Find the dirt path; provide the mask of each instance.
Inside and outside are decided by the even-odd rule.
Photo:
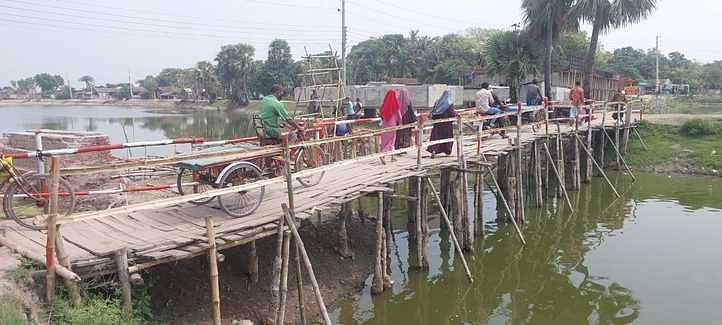
[[[643,116],[644,120],[657,124],[677,125],[681,125],[685,122],[691,119],[698,118],[709,120],[722,121],[722,113],[706,114],[691,114],[671,113],[669,114],[648,114]]]

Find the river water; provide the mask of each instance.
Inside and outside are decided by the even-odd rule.
[[[0,107],[3,118],[0,121],[0,133],[38,128],[61,130],[99,131],[108,135],[112,143],[158,140],[183,137],[203,137],[214,140],[234,138],[248,136],[254,133],[248,115],[239,111],[219,110],[195,110],[189,111],[155,110],[139,107],[85,106],[65,106],[59,107],[43,106]],[[150,147],[149,149],[137,148],[132,150],[130,154],[136,157],[146,155],[163,155],[191,150],[189,145]],[[114,150],[113,155],[125,158],[128,154],[128,150]]]
[[[371,276],[367,280],[364,288],[331,313],[336,324],[692,324],[719,324],[722,319],[722,259],[719,252],[722,224],[722,178],[638,175],[639,180],[633,184],[624,175],[614,175],[613,180],[624,195],[618,201],[600,178],[571,195],[578,212],[574,215],[556,209],[553,202],[543,209],[527,209],[528,222],[523,229],[528,244],[524,249],[509,225],[495,223],[496,201],[491,193],[486,193],[485,208],[486,239],[476,241],[476,255],[468,257],[474,280],[473,284],[469,283],[448,239],[440,236],[438,231],[432,233],[429,250],[430,268],[428,272],[408,271],[409,255],[408,235],[405,229],[405,208],[402,202],[394,210],[395,245],[391,252],[393,287],[391,291],[375,297],[370,295]]]

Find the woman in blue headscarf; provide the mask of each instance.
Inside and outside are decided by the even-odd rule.
[[[454,107],[450,92],[446,89],[438,100],[437,100],[431,113],[431,120],[452,118],[458,116],[458,115]],[[453,137],[453,122],[434,123],[431,135],[430,141],[448,139]],[[433,158],[436,154],[443,153],[449,156],[452,152],[453,142],[449,142],[447,143],[436,144],[427,148],[427,151],[431,153]]]

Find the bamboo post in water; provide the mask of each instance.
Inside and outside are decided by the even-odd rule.
[[[483,201],[484,179],[484,173],[479,172],[475,177],[475,195],[474,199],[475,203],[475,214],[476,220],[475,222],[478,232],[482,237],[485,236],[485,227],[483,215],[483,208],[484,206]]]
[[[550,163],[550,166],[554,172],[560,185],[567,204],[571,211],[574,213],[574,209],[569,198],[562,176],[560,174],[559,170],[555,165],[552,157],[547,145],[545,143],[544,146],[545,152]]]
[[[298,231],[292,216],[293,211],[284,203],[282,203],[282,208],[284,212],[284,216],[298,246],[306,268],[307,273],[310,279],[313,288],[317,303],[319,306],[322,317],[325,325],[331,325],[332,323],[329,316],[317,281],[315,275],[314,271],[303,242]]]
[[[621,111],[620,109],[621,105],[619,104],[615,104],[615,112],[616,116],[614,128],[615,132],[614,146],[617,148],[616,153],[617,151],[617,156],[616,160],[618,169],[621,169],[621,164],[620,160],[621,154],[619,150],[620,146],[620,127]]]
[[[352,202],[349,201],[343,204],[341,210],[338,215],[339,222],[338,241],[338,251],[340,255],[344,258],[353,258],[353,253],[349,246],[349,241],[347,227],[347,223],[350,221],[352,212]]]
[[[535,195],[536,203],[537,207],[543,207],[543,201],[542,176],[542,170],[540,157],[539,150],[539,145],[538,141],[534,141],[532,151],[533,149],[534,172],[535,180],[534,178],[535,188]]]
[[[211,308],[213,323],[216,325],[221,325],[220,301],[219,284],[219,277],[217,265],[217,254],[215,233],[213,220],[211,216],[206,216],[206,223],[207,233],[209,248],[208,256],[209,260],[209,273],[211,292]]]
[[[605,133],[601,136],[601,146],[600,157],[599,161],[603,168],[604,167],[606,166],[605,152],[606,150],[606,117],[608,112],[607,111],[608,107],[606,102],[604,106],[602,118],[602,123],[601,130],[600,128],[601,133]]]
[[[517,135],[516,140],[516,167],[515,171],[516,175],[517,216],[520,223],[525,223],[526,219],[525,216],[524,205],[523,174],[522,170],[523,166],[521,135],[522,119],[522,106],[521,101],[517,101],[517,124],[516,131]]]
[[[633,105],[629,104],[625,106],[626,110],[625,118],[624,139],[623,152],[626,156],[628,144],[630,136],[630,131],[632,119],[632,106]]]
[[[474,233],[473,222],[471,222],[471,214],[468,205],[468,183],[466,170],[467,166],[465,158],[464,149],[463,119],[460,114],[457,118],[458,132],[457,138],[458,154],[458,161],[461,185],[460,188],[460,197],[463,233],[462,232],[463,240],[463,246],[466,252],[472,252],[474,247]]]
[[[416,249],[417,259],[418,265],[416,266],[420,269],[424,269],[428,268],[428,264],[425,258],[424,252],[426,248],[423,228],[424,218],[426,218],[423,212],[423,202],[422,198],[423,186],[423,178],[419,176],[420,177],[416,177],[416,202],[415,224],[416,242]]]
[[[612,189],[615,194],[617,197],[621,197],[621,196],[608,178],[606,174],[596,161],[596,160],[592,159],[593,162],[600,172],[605,180]],[[579,143],[582,148],[587,152],[587,154],[591,156],[591,152],[590,151],[582,142],[583,142],[581,138],[576,134],[575,135],[576,139]]]
[[[487,165],[486,167],[491,177],[493,184],[496,189],[497,195],[501,200],[506,210],[509,215],[518,236],[523,245],[526,245],[526,242],[516,221],[516,219],[508,202],[505,197],[497,180],[496,176],[495,176],[491,167]],[[486,162],[486,158],[482,155],[481,157],[484,162]]]
[[[566,192],[565,164],[564,158],[563,139],[560,129],[560,126],[557,122],[556,127],[557,127],[556,146],[556,158],[557,160],[556,165],[558,168],[558,172],[557,179],[559,183],[559,192]]]
[[[384,242],[383,241],[383,222],[384,206],[383,202],[384,194],[381,190],[378,193],[378,211],[376,223],[376,240],[374,278],[373,277],[372,292],[374,294],[381,294],[384,289],[383,251]]]
[[[611,143],[611,139],[609,139],[612,146],[616,153],[619,160],[620,160],[632,179],[634,180],[632,181],[636,181],[636,178],[633,173],[631,169],[624,158],[621,154],[618,147],[613,143]],[[606,133],[604,134],[608,137],[609,137]]]
[[[118,279],[120,283],[121,287],[122,307],[124,311],[128,312],[132,312],[131,290],[131,286],[129,278],[128,269],[128,252],[127,248],[123,248],[115,252],[115,260],[118,273]]]
[[[593,105],[590,105],[587,124],[586,143],[587,147],[592,148],[592,125],[591,123],[593,115]],[[585,171],[585,182],[591,182],[592,178],[593,170],[592,166],[593,154],[593,150],[592,153],[587,155]]]
[[[572,185],[571,190],[578,190],[580,187],[581,170],[580,169],[580,152],[577,140],[571,142],[573,152],[572,171]],[[574,129],[572,132],[573,134],[577,135],[579,131],[579,120],[578,116],[575,120]]]
[[[468,279],[473,283],[473,278],[461,247],[453,231],[450,231],[452,239],[459,257],[462,263]],[[452,228],[451,223],[445,210],[441,204],[440,198],[430,179],[427,177],[427,183],[439,206],[443,221],[445,222],[450,229]]]
[[[49,214],[47,219],[46,252],[46,299],[49,304],[53,301],[55,289],[55,262],[54,257],[57,232],[58,197],[60,177],[59,168],[59,159],[55,157],[51,157],[51,165],[49,191]]]

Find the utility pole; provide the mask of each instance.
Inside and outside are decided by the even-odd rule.
[[[660,54],[659,45],[660,37],[658,34],[656,37],[656,48],[655,52],[656,58],[656,93],[659,94],[661,89],[660,88],[659,64],[659,58]]]
[[[71,99],[73,99],[73,94],[72,87],[70,83],[70,78],[69,80],[66,73],[65,76],[65,77],[67,81],[67,85],[69,93],[70,100]]]
[[[346,0],[341,0],[341,32],[342,44],[341,53],[342,67],[343,71],[342,74],[344,85],[348,85],[346,74],[347,70],[346,60],[347,40],[346,12]]]
[[[128,71],[129,95],[129,99],[132,99],[133,95],[132,87],[131,74],[130,70]]]

